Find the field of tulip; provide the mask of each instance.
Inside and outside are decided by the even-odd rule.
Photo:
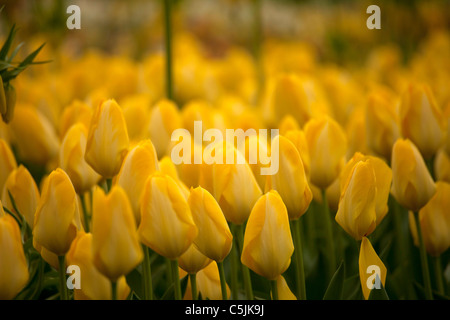
[[[303,1],[237,0],[81,1],[7,1],[0,14],[0,300],[369,300],[448,300],[450,295],[450,6],[449,1],[377,1],[381,9],[381,30],[368,30],[366,8],[373,3],[362,1]],[[67,6],[79,5],[82,29],[69,29]],[[247,132],[243,149],[222,139],[229,130]],[[277,161],[276,170],[267,175],[262,172]],[[264,130],[277,129],[278,135],[261,135]]]

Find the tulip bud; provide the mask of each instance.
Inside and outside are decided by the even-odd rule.
[[[44,186],[38,206],[36,210],[33,233],[36,242],[50,251],[60,256],[65,255],[69,249],[72,241],[76,236],[78,230],[82,229],[77,195],[68,175],[61,169],[59,168],[51,172]]]
[[[381,285],[378,289],[376,286],[378,281],[380,281],[384,288],[386,278],[387,270],[385,266],[376,253],[367,237],[363,237],[362,239],[359,257],[359,268],[360,280],[363,293],[366,300],[368,299],[370,294],[371,290],[376,290],[381,288]],[[380,278],[377,281],[377,275]]]
[[[9,300],[14,298],[26,285],[29,279],[29,275],[28,266],[23,249],[19,226],[12,216],[5,214],[3,207],[0,202],[0,287],[0,300]]]
[[[142,140],[141,142],[129,151],[124,160],[121,168],[117,176],[116,183],[124,189],[130,201],[136,221],[138,226],[140,222],[140,204],[142,192],[147,178],[155,171],[159,169],[158,161],[155,149],[151,141],[149,140]]]
[[[198,272],[196,276],[197,288],[203,299],[216,300],[222,300],[222,293],[221,289],[220,276],[217,263],[213,261],[204,268]],[[227,297],[230,297],[230,290],[227,284]]]
[[[368,235],[374,231],[377,223],[376,207],[376,179],[373,167],[370,162],[364,161],[358,161],[353,167],[351,172],[347,178],[341,193],[338,210],[335,218],[339,225],[350,235],[357,240],[361,240],[362,237]]]
[[[111,178],[119,172],[123,160],[128,150],[129,144],[127,129],[124,117],[121,109],[114,100],[106,100],[98,106],[94,113],[90,125],[87,140],[85,158],[87,163],[98,173],[105,178]]]
[[[10,147],[6,141],[0,138],[0,190],[3,190],[4,185],[7,179],[11,172],[17,168],[17,163],[13,153]]]
[[[311,119],[304,127],[305,136],[308,143],[308,147],[310,154],[311,163],[310,174],[311,183],[323,190],[330,186],[338,176],[342,167],[343,159],[347,150],[347,139],[344,132],[339,124],[329,117],[317,119]]]
[[[149,135],[155,147],[159,159],[166,155],[170,145],[172,132],[182,126],[182,121],[178,109],[174,103],[168,100],[160,100],[153,108],[150,116]]]
[[[450,184],[439,180],[436,184],[436,193],[424,207],[419,212],[419,218],[424,244],[426,249],[429,254],[436,257],[439,256],[447,250],[450,246]],[[409,212],[410,229],[416,246],[419,246],[419,243],[415,221],[412,212]]]
[[[403,137],[412,141],[418,148],[425,159],[430,159],[437,151],[443,142],[445,125],[440,108],[438,107],[432,92],[430,88],[424,84],[411,84],[401,98],[400,109],[400,124]]]
[[[69,176],[77,193],[82,194],[98,183],[101,178],[85,160],[85,153],[88,130],[83,123],[76,123],[68,130],[61,144],[60,155],[60,166]]]
[[[22,164],[18,168],[13,170],[6,181],[3,189],[2,198],[3,205],[16,215],[18,215],[11,201],[10,197],[10,193],[20,214],[24,216],[28,225],[32,229],[34,225],[34,217],[38,203],[40,198],[40,194],[37,186],[33,178],[27,169]]]
[[[387,159],[391,158],[392,147],[395,142],[400,136],[399,119],[393,101],[388,101],[383,95],[375,94],[370,94],[365,114],[366,134],[366,140],[368,148],[372,150],[377,154]]]
[[[310,168],[311,164],[310,153],[308,148],[308,144],[303,130],[290,130],[285,133],[285,135],[281,134],[291,141],[297,149],[300,155],[303,165],[304,166],[305,174],[308,178],[309,180],[310,174]]]
[[[391,164],[393,177],[392,194],[402,206],[412,211],[417,212],[429,201],[436,191],[436,187],[434,182],[417,147],[409,139],[398,139],[393,146],[392,159]]]
[[[230,230],[224,215],[219,205],[213,196],[206,190],[201,187],[194,188],[196,189],[191,188],[190,194],[188,199],[188,203],[191,210],[194,221],[198,229],[198,234],[194,241],[195,244],[202,253],[213,260],[220,262],[224,260],[231,250],[233,237]]]
[[[127,130],[129,137],[130,141],[134,141],[137,142],[144,139],[148,138],[148,127],[150,119],[150,99],[151,98],[144,94],[142,95],[134,95],[124,100],[121,104],[123,111],[124,117],[127,124]]]
[[[90,128],[89,127],[93,112],[91,107],[85,103],[79,100],[75,100],[63,110],[59,122],[59,131],[60,139],[62,140],[66,134],[69,129],[76,123],[80,123],[84,124],[86,128]]]
[[[86,233],[81,231],[74,240],[66,256],[68,266],[69,265],[77,265],[80,269],[80,289],[74,288],[74,300],[111,300],[111,281],[96,269],[93,260],[93,254],[92,249],[93,237],[91,233]],[[118,281],[117,289],[119,299],[125,300],[130,292],[130,288],[127,284],[124,276],[121,276]]]
[[[146,181],[142,196],[141,209],[141,222],[138,229],[138,233],[142,243],[146,245],[161,255],[172,260],[181,256],[189,247],[197,235],[197,227],[195,226],[189,206],[178,184],[169,176],[159,172],[155,172]]]
[[[94,264],[100,272],[112,281],[117,281],[121,276],[126,275],[142,262],[143,258],[143,252],[136,230],[136,224],[130,203],[124,190],[120,186],[114,185],[107,196],[100,187],[95,188],[93,198],[92,231],[92,245]]]
[[[255,202],[261,196],[262,192],[251,169],[242,154],[232,144],[222,141],[208,145],[209,151],[205,150],[207,153],[214,149],[215,155],[214,160],[220,160],[221,163],[212,162],[212,164],[204,163],[201,168],[200,185],[210,192],[220,205],[227,220],[235,224],[240,225],[246,221]],[[226,159],[230,158],[235,160],[232,164],[227,164]]]
[[[434,169],[435,175],[437,180],[445,181],[450,183],[450,156],[442,147],[437,153],[434,162]]]
[[[260,197],[253,208],[247,222],[244,237],[244,242],[241,259],[242,263],[258,274],[265,277],[270,280],[274,280],[284,272],[289,267],[294,248],[293,241],[291,236],[288,212],[278,192],[273,190]]]
[[[309,206],[312,200],[312,193],[307,181],[302,161],[299,152],[293,143],[285,137],[281,136],[276,136],[272,143],[279,143],[279,168],[278,172],[267,177],[266,190],[277,190],[287,208],[290,220],[294,220],[297,219],[305,213]]]
[[[292,115],[288,114],[282,118],[279,124],[279,132],[281,135],[285,135],[290,131],[294,131],[301,130],[300,126],[296,120]]]
[[[211,263],[212,260],[199,251],[196,246],[192,244],[178,259],[179,267],[185,271],[190,274],[197,274],[200,270],[204,269],[207,265]]]
[[[50,121],[35,108],[31,106],[26,106],[18,105],[16,109],[14,118],[11,122],[10,125],[12,136],[12,141],[16,147],[20,160],[38,165],[46,165],[49,161],[53,160],[57,157],[60,146],[59,140],[54,128]]]

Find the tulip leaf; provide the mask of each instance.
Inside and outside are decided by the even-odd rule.
[[[343,295],[344,282],[345,276],[345,268],[344,261],[342,261],[339,266],[332,278],[327,289],[323,298],[323,300],[341,300]]]
[[[373,288],[370,293],[368,299],[369,300],[389,300],[389,296],[388,296],[386,291],[383,285],[379,279],[378,274],[376,282],[379,282],[380,286],[380,288]]]

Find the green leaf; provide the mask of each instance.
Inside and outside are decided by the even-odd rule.
[[[6,60],[6,57],[11,47],[16,31],[15,24],[14,24],[11,29],[5,42],[3,45],[3,46],[0,51],[0,60]]]
[[[380,287],[379,289],[375,288],[372,289],[369,295],[368,301],[369,300],[389,300],[389,298],[385,289],[381,282],[377,274],[377,278],[375,282],[375,283],[379,282],[380,283]]]
[[[323,300],[341,300],[343,295],[344,282],[345,274],[345,268],[344,261],[342,261],[339,266],[332,278],[327,289],[323,298]]]
[[[33,62],[34,59],[44,46],[46,44],[44,43],[34,51],[27,56],[19,65],[18,67],[25,67]]]

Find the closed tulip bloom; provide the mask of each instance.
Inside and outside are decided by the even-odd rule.
[[[311,183],[323,190],[330,186],[338,176],[342,167],[342,162],[343,158],[346,154],[347,148],[347,139],[345,134],[340,125],[335,121],[328,117],[317,119],[312,119],[305,125],[304,130],[310,154],[311,167],[310,170],[310,177]]]
[[[262,193],[261,189],[250,167],[241,153],[231,144],[221,141],[212,145],[211,149],[215,150],[217,158],[223,158],[223,164],[214,163],[210,164],[204,163],[201,169],[200,185],[209,191],[215,198],[222,209],[227,221],[231,222],[238,225],[243,224],[247,219],[255,203]],[[226,164],[226,156],[236,157],[234,164]]]
[[[204,299],[215,300],[222,300],[222,293],[221,289],[220,276],[217,263],[214,260],[203,269],[197,273],[196,277],[197,287],[198,291]],[[231,293],[227,284],[227,296],[229,299]]]
[[[199,251],[193,243],[178,259],[179,267],[185,271],[190,274],[195,274],[206,267],[212,260]]]
[[[143,243],[161,255],[173,260],[181,256],[190,246],[197,235],[198,230],[193,220],[191,211],[185,197],[177,183],[169,176],[159,172],[156,172],[147,179],[142,196],[141,209],[141,221],[138,231],[142,243]]]
[[[351,172],[347,178],[342,190],[337,213],[335,218],[339,225],[350,235],[357,240],[361,240],[363,236],[367,236],[373,232],[377,224],[376,205],[376,179],[373,167],[368,161],[358,161],[353,167]]]
[[[284,136],[276,136],[272,143],[279,143],[279,155],[278,159],[279,163],[279,167],[278,172],[272,175],[269,175],[267,179],[266,190],[277,190],[287,208],[290,220],[298,219],[301,216],[306,212],[312,199],[312,193],[307,181],[302,160],[298,151],[294,144]]]
[[[382,285],[385,286],[387,271],[386,267],[378,256],[367,237],[363,237],[362,239],[359,257],[359,268],[360,280],[363,293],[366,300],[368,299],[370,294],[371,290],[378,290],[373,287],[374,283],[375,285],[377,274]]]
[[[21,164],[17,169],[13,170],[6,181],[3,189],[2,198],[3,205],[17,215],[17,214],[9,196],[11,195],[20,214],[24,216],[28,225],[32,229],[34,225],[34,217],[40,197],[40,193],[36,184],[33,178],[27,169]]]
[[[18,154],[23,161],[39,165],[45,165],[50,161],[57,157],[60,145],[58,137],[52,124],[42,113],[32,106],[17,105],[14,117],[10,124],[12,136],[12,143],[16,146]]]
[[[249,216],[244,235],[244,242],[241,259],[242,263],[258,274],[270,280],[274,280],[280,275],[289,267],[294,248],[289,222],[289,217],[285,206],[281,197],[276,191],[272,190],[261,197],[256,203]]]
[[[2,191],[5,183],[5,182],[12,171],[17,168],[17,163],[13,153],[10,147],[7,142],[3,139],[0,139],[0,187]]]
[[[159,159],[166,155],[171,141],[171,135],[174,130],[182,127],[182,119],[177,107],[171,100],[162,99],[151,109],[149,128],[149,136],[155,147]]]
[[[446,154],[448,153],[442,148],[437,152],[434,162],[434,169],[435,175],[437,180],[445,181],[450,183],[450,154]]]
[[[87,191],[99,181],[102,177],[85,161],[85,152],[88,133],[88,130],[83,123],[77,123],[68,129],[61,144],[59,162],[60,160],[60,166],[69,176],[78,194],[82,194]]]
[[[68,265],[77,265],[80,269],[80,289],[74,288],[74,300],[111,300],[111,281],[96,269],[93,261],[92,242],[92,234],[81,231],[74,240],[66,257]],[[130,288],[127,284],[124,276],[119,278],[117,287],[118,293],[118,299],[125,300],[130,292]]]
[[[0,289],[0,300],[8,300],[12,299],[24,288],[28,281],[29,277],[28,265],[25,256],[22,244],[20,229],[16,221],[12,216],[5,214],[3,207],[0,202]]]
[[[69,177],[62,169],[58,168],[49,175],[44,185],[38,205],[35,216],[33,234],[36,241],[48,250],[60,256],[65,255],[70,247],[71,243],[77,234],[77,230],[82,229],[78,199],[75,190]]]
[[[201,187],[194,188],[196,189],[191,188],[190,194],[188,199],[188,203],[191,210],[194,221],[198,229],[198,234],[194,241],[195,244],[202,253],[211,259],[220,262],[224,260],[231,250],[233,237],[230,230],[224,215],[219,205],[213,196],[208,191]]]
[[[285,133],[286,134],[281,134],[291,141],[297,149],[300,155],[303,165],[305,172],[305,174],[308,178],[309,180],[310,174],[310,168],[311,164],[310,153],[308,148],[308,144],[303,130],[290,130]]]
[[[391,157],[392,147],[395,142],[400,136],[399,118],[395,108],[394,102],[389,100],[381,94],[372,93],[369,97],[365,114],[366,138],[368,148],[386,159],[390,159]]]
[[[412,211],[417,212],[429,201],[436,191],[436,187],[434,182],[417,147],[408,139],[398,139],[393,147],[392,158],[391,164],[393,176],[392,194],[402,206]]]
[[[364,155],[360,152],[356,152],[343,168],[340,177],[340,187],[341,193],[345,190],[345,186],[352,173],[354,165],[362,161],[369,163],[375,174],[375,183],[376,189],[375,198],[376,204],[375,208],[376,212],[376,224],[378,225],[384,218],[388,211],[388,200],[391,188],[392,180],[392,170],[382,159],[377,157]]]
[[[93,237],[92,239],[93,261],[98,270],[112,281],[116,281],[122,276],[127,274],[143,261],[143,252],[136,230],[136,224],[130,203],[124,190],[119,186],[115,185],[107,195],[98,186],[94,191],[93,199],[92,232]]]
[[[105,178],[111,178],[119,172],[123,160],[128,150],[129,142],[126,124],[121,108],[114,100],[106,100],[98,106],[94,113],[90,124],[87,141],[86,148],[85,158],[88,164],[98,173]]]
[[[74,100],[71,104],[64,109],[61,115],[59,122],[59,135],[61,140],[63,139],[69,129],[76,123],[80,123],[84,124],[86,128],[88,128],[92,117],[93,111],[91,107],[85,103],[79,100]]]
[[[142,192],[147,178],[154,172],[159,169],[158,161],[155,149],[151,141],[149,140],[142,140],[141,142],[129,151],[124,160],[115,182],[124,189],[130,201],[136,221],[138,226],[140,222],[140,204]]]
[[[417,147],[425,159],[429,159],[434,155],[441,145],[443,141],[445,124],[442,112],[438,106],[431,89],[426,84],[410,84],[402,96],[399,110],[401,131],[404,138],[411,140]]]
[[[419,218],[423,239],[427,252],[431,255],[436,257],[441,255],[443,253],[450,247],[450,183],[439,181],[436,184],[436,193],[424,207],[419,212]],[[419,242],[414,218],[412,212],[409,212],[410,229],[414,240],[415,245],[419,246]]]

